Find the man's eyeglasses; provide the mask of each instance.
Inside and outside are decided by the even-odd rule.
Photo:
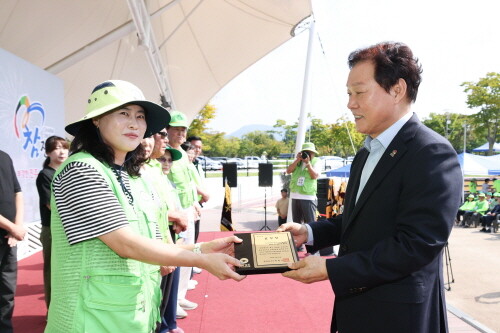
[[[159,135],[163,138],[168,137],[168,133],[163,131],[162,132],[158,132]]]

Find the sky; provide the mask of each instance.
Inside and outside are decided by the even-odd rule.
[[[326,123],[333,123],[344,115],[349,121],[353,119],[347,107],[347,92],[345,84],[348,75],[347,58],[351,51],[383,41],[397,41],[405,43],[411,48],[423,67],[422,81],[417,99],[412,108],[422,120],[432,113],[474,113],[466,106],[466,94],[460,85],[465,81],[476,81],[490,72],[500,72],[500,31],[498,21],[500,10],[500,0],[457,1],[447,0],[423,0],[419,1],[393,0],[313,0],[313,8],[316,25],[316,36],[313,41],[310,74],[310,91],[305,108],[306,112]],[[307,30],[281,46],[253,65],[225,86],[211,101],[217,109],[215,118],[207,125],[214,131],[231,133],[245,125],[254,124],[274,125],[279,118],[290,124],[297,122],[300,112],[309,34]]]

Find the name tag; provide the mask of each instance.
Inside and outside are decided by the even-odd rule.
[[[299,177],[297,180],[297,186],[303,186],[305,181],[305,177]]]

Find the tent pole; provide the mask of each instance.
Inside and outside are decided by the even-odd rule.
[[[295,149],[295,155],[300,151],[305,139],[306,123],[306,109],[308,105],[309,94],[310,88],[310,76],[311,58],[315,33],[315,23],[313,17],[309,29],[309,37],[307,54],[304,77],[302,98],[299,119]]]
[[[305,139],[306,123],[306,110],[308,103],[309,94],[310,86],[310,75],[311,57],[313,48],[313,44],[315,35],[315,24],[314,19],[311,15],[311,23],[309,29],[309,36],[307,54],[306,60],[304,77],[302,98],[299,119],[296,142],[295,147],[295,157],[301,149]],[[288,207],[287,222],[293,221],[292,216],[292,207],[291,202]]]

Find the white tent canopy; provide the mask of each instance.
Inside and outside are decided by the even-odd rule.
[[[486,143],[478,147],[473,149],[472,151],[475,152],[488,152],[489,150],[489,144],[487,141]],[[496,152],[500,152],[500,143],[494,143],[493,146],[493,151]]]
[[[65,88],[65,122],[69,123],[80,118],[83,114],[87,98],[96,84],[109,79],[128,80],[141,88],[149,100],[160,102],[160,92],[175,109],[185,112],[191,120],[210,99],[226,84],[245,69],[293,36],[294,27],[312,13],[310,0],[285,1],[281,0],[154,0],[145,2],[141,0],[97,0],[75,1],[40,0],[7,0],[0,3],[0,41],[1,47],[39,67],[45,69],[63,79]]]
[[[490,156],[486,157],[467,153],[463,153],[458,155],[459,162],[463,170],[464,175],[471,175],[484,176],[491,175],[490,170],[496,170],[500,169],[500,155]]]

